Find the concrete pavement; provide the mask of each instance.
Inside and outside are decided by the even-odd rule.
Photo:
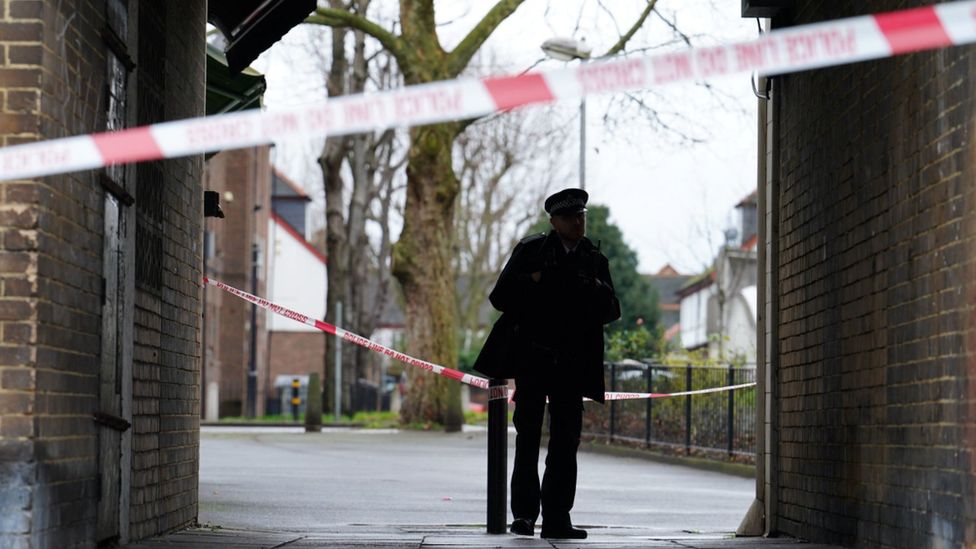
[[[743,538],[736,539],[702,535],[652,537],[611,533],[592,533],[589,539],[576,542],[517,537],[512,535],[489,536],[472,530],[441,528],[438,533],[407,528],[386,532],[375,531],[365,532],[348,531],[331,534],[300,534],[250,531],[194,529],[126,546],[130,549],[174,549],[236,548],[257,549],[361,549],[365,548],[386,549],[506,549],[510,548],[539,549],[742,549],[748,548],[771,549],[840,549],[832,546],[806,543],[790,539]]]
[[[753,497],[753,480],[639,459],[581,452],[577,500],[573,513],[574,523],[590,530],[590,539],[580,542],[555,542],[511,535],[489,536],[485,534],[485,491],[486,433],[479,429],[454,434],[409,431],[328,429],[320,434],[306,434],[290,428],[204,428],[201,435],[200,528],[131,545],[133,549],[156,549],[160,547],[533,547],[690,547],[704,549],[723,547],[784,547],[796,544],[791,540],[730,539]]]

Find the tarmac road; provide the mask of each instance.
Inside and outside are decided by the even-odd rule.
[[[457,433],[380,430],[328,430],[319,434],[306,434],[294,429],[204,427],[201,436],[199,523],[230,529],[324,533],[360,526],[378,528],[392,525],[465,527],[485,524],[486,434],[483,430]],[[666,536],[692,533],[713,534],[734,532],[753,498],[754,480],[640,459],[581,452],[579,456],[579,481],[573,520],[578,526],[632,531],[638,535]],[[509,440],[510,474],[514,439]]]

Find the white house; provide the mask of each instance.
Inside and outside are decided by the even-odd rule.
[[[728,242],[720,251],[710,269],[689,281],[677,292],[680,297],[680,342],[683,349],[692,350],[707,348],[709,357],[718,360],[740,358],[749,363],[754,363],[756,358],[757,272],[756,201],[755,192],[736,205],[741,217],[740,229],[728,232]]]
[[[327,278],[326,257],[308,241],[306,235],[306,209],[310,199],[299,186],[275,169],[272,174],[272,208],[268,223],[268,300],[316,319],[325,319]],[[279,376],[307,376],[310,372],[323,372],[326,348],[327,335],[313,327],[272,313],[268,321],[269,385]],[[271,401],[277,401],[275,394],[270,394]]]
[[[269,261],[270,283],[269,300],[288,308],[318,319],[325,319],[327,273],[325,256],[313,247],[290,223],[276,213],[271,213],[268,232],[271,245],[269,252]],[[278,315],[271,315],[269,329],[273,332],[320,332],[315,328]]]

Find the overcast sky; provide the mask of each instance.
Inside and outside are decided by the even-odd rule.
[[[756,100],[748,75],[698,84],[676,84],[640,95],[657,112],[661,122],[655,122],[620,97],[590,97],[587,104],[587,153],[586,186],[593,202],[608,205],[628,244],[638,252],[642,272],[655,272],[668,262],[686,274],[697,272],[710,262],[723,238],[722,231],[738,221],[733,215],[734,205],[756,187]],[[545,60],[538,45],[551,36],[583,37],[597,55],[609,48],[636,17],[645,4],[644,0],[528,0],[500,27],[486,44],[495,71],[514,74],[534,65],[539,70],[559,67],[560,61]],[[322,100],[321,80],[297,44],[307,41],[307,33],[324,31],[304,26],[293,31],[252,65],[269,80],[264,104],[270,109]],[[676,17],[678,26],[697,45],[725,43],[757,36],[757,22],[739,17],[740,0],[659,0],[656,8],[669,18]],[[321,192],[321,180],[314,163],[319,146],[318,142],[279,142],[274,153],[278,165],[317,197]],[[440,39],[445,48],[452,48],[494,2],[454,0],[437,2]],[[661,19],[653,16],[630,43],[628,49],[654,51],[685,48]],[[578,140],[566,156],[574,165],[578,163]],[[570,113],[579,108],[577,103],[559,105]],[[578,186],[575,175],[564,186]]]

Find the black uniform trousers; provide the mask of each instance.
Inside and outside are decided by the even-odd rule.
[[[540,513],[540,503],[544,522],[552,528],[571,525],[570,514],[575,499],[577,476],[577,452],[580,442],[583,406],[581,392],[558,382],[546,382],[536,377],[516,377],[514,424],[517,432],[514,465],[511,483],[511,506],[514,517],[535,521]],[[544,421],[547,396],[549,400],[549,441],[544,475],[540,485],[538,466],[542,427]]]

